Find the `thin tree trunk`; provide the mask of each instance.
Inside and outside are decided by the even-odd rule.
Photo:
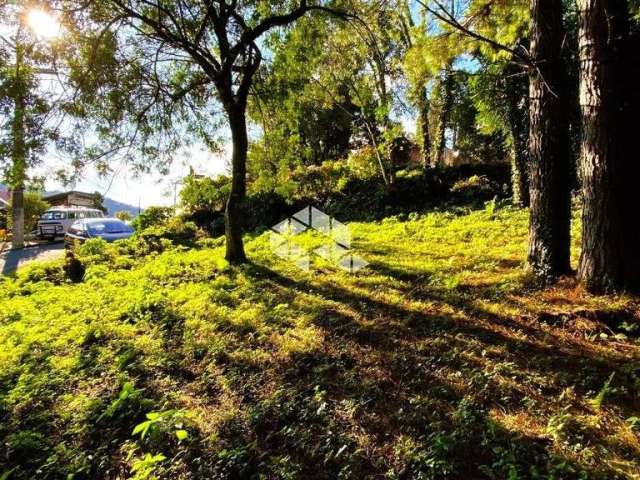
[[[22,79],[22,49],[19,45],[16,49],[15,85],[14,114],[12,124],[12,165],[10,177],[10,181],[12,192],[12,249],[19,249],[24,247],[24,190],[26,170],[26,162],[25,127],[24,118],[25,112],[24,87]]]
[[[570,150],[567,113],[568,105],[566,70],[562,57],[562,47],[564,34],[563,21],[563,0],[531,0],[531,54],[534,65],[530,73],[530,200],[531,204],[528,259],[533,271],[539,278],[549,281],[570,272],[570,223],[571,213],[570,190]]]
[[[625,223],[633,223],[633,218],[637,213],[626,200],[627,178],[625,163],[631,162],[633,157],[627,156],[622,144],[628,140],[621,136],[624,120],[623,111],[625,102],[623,48],[629,34],[628,6],[626,0],[578,0],[580,19],[579,46],[581,71],[580,76],[580,100],[583,122],[580,163],[583,202],[582,225],[582,249],[579,268],[579,277],[591,292],[604,292],[624,289],[630,286],[631,278],[627,278],[627,273],[637,276],[640,272],[628,272],[625,265],[632,259],[626,256],[637,257],[638,242],[631,249],[625,246],[633,237],[625,234]]]
[[[452,65],[449,64],[444,73],[442,88],[442,102],[438,125],[437,140],[437,146],[435,154],[435,166],[442,166],[444,162],[444,154],[446,146],[446,129],[448,124],[453,103],[453,80]]]
[[[12,249],[19,249],[24,248],[24,187],[14,187],[12,190],[12,203],[11,207],[12,213]]]
[[[232,156],[232,180],[231,191],[227,202],[225,214],[226,260],[234,264],[241,264],[247,261],[244,249],[242,235],[242,222],[243,206],[246,194],[246,165],[248,146],[248,140],[245,109],[235,104],[227,109],[232,136],[233,151]]]
[[[419,117],[420,131],[422,139],[422,148],[421,150],[423,162],[423,166],[426,171],[431,165],[431,153],[432,147],[429,126],[429,115],[430,105],[428,95],[427,88],[423,87],[419,95],[418,103]]]
[[[512,178],[513,200],[515,204],[523,208],[528,207],[530,203],[529,199],[530,195],[529,189],[528,140],[529,131],[528,124],[528,108],[521,105],[524,99],[515,95],[518,90],[508,92],[509,100],[508,113],[511,139],[512,141]]]
[[[527,170],[527,166],[523,157],[516,144],[516,140],[514,139],[511,141],[513,142],[510,155],[511,155],[511,177],[513,197],[513,204],[521,208],[527,208],[529,205],[529,186]]]

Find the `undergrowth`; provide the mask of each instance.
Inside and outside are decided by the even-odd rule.
[[[87,269],[81,284],[66,280],[62,262],[28,265],[0,284],[0,479],[62,478],[258,478],[521,479],[640,478],[640,424],[638,418],[640,375],[637,305],[629,297],[590,297],[568,278],[553,288],[541,289],[526,275],[525,261],[527,213],[491,203],[476,211],[462,208],[393,217],[374,222],[351,224],[354,251],[370,263],[366,269],[352,275],[318,260],[307,273],[272,254],[268,233],[247,238],[251,265],[231,268],[223,259],[222,241],[206,239],[181,247],[158,231],[155,237],[109,245],[91,241],[77,255]],[[301,236],[303,246],[315,245],[313,236]]]

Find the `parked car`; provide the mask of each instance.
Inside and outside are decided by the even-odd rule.
[[[100,218],[104,217],[103,212],[97,209],[93,209],[82,207],[54,207],[46,211],[40,218],[37,225],[36,233],[39,238],[53,240],[57,237],[63,237],[71,226],[79,219]]]
[[[108,242],[113,242],[117,240],[126,239],[132,236],[134,232],[133,228],[117,218],[92,218],[77,221],[69,228],[64,238],[66,248],[72,248],[75,244],[82,243],[91,238],[101,238]]]

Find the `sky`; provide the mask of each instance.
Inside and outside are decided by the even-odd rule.
[[[212,176],[228,173],[228,168],[230,157],[230,147],[225,148],[222,153],[210,153],[202,146],[195,146],[177,158],[171,166],[168,174],[164,175],[154,172],[147,174],[136,175],[125,165],[114,166],[113,172],[105,176],[99,175],[95,170],[90,168],[84,172],[81,179],[73,185],[64,185],[54,179],[54,173],[57,167],[65,161],[47,158],[35,174],[47,178],[45,187],[47,191],[57,191],[76,190],[88,192],[98,192],[111,199],[131,205],[135,207],[140,206],[144,208],[151,206],[172,206],[174,202],[174,193],[180,190],[180,182],[190,171],[191,167],[196,174]]]

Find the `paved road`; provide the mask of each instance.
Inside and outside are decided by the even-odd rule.
[[[64,256],[64,243],[55,243],[29,247],[19,250],[10,250],[0,254],[0,275],[8,275],[14,272],[19,267],[29,262],[36,260],[50,260]]]

